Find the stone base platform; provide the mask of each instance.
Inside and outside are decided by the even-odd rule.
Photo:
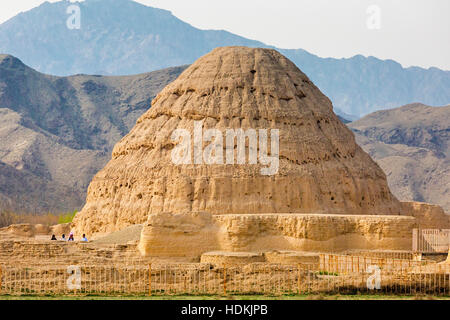
[[[320,259],[320,258],[318,253],[295,251],[273,251],[269,252],[264,253],[266,263],[283,264],[295,265],[298,264],[318,264]]]
[[[319,254],[317,253],[292,251],[274,251],[261,253],[253,252],[234,252],[216,251],[214,252],[209,252],[202,254],[200,262],[203,263],[207,263],[221,266],[226,265],[247,264],[259,262],[273,264],[287,264],[291,265],[304,264],[319,264]]]
[[[266,262],[264,255],[260,253],[246,252],[229,252],[218,251],[214,252],[209,252],[202,254],[200,262],[203,263],[207,263],[215,265],[224,265],[228,264],[230,265],[243,264],[247,264],[259,262]]]
[[[148,221],[144,226],[138,248],[144,256],[199,257],[206,252],[222,251],[233,252],[301,251],[318,252],[340,252],[353,249],[366,250],[411,250],[412,229],[418,226],[416,218],[408,216],[366,215],[291,214],[253,214],[231,215],[213,215],[202,212],[194,213],[159,213],[150,215]]]

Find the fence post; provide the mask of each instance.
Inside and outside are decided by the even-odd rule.
[[[412,250],[413,252],[417,252],[418,250],[418,229],[414,228],[413,230],[412,245]]]
[[[150,262],[149,267],[149,296],[152,296],[152,265]]]
[[[298,279],[297,283],[298,289],[298,295],[300,295],[301,289],[301,278],[300,280],[301,274],[300,269],[301,265],[299,262],[298,267]]]
[[[357,273],[361,272],[360,271],[360,256],[357,256]]]
[[[0,264],[0,294],[2,291],[2,267]]]
[[[226,284],[227,276],[227,272],[226,265],[224,265],[224,273],[223,271],[224,277],[223,282],[224,280],[223,288],[224,292],[223,292],[226,297],[227,293]]]
[[[331,261],[331,256],[329,255],[327,255],[327,269],[324,271],[330,272],[331,270],[331,264],[330,259]]]

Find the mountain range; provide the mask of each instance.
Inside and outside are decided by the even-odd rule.
[[[136,121],[151,105],[151,101],[159,91],[176,78],[186,67],[177,67],[131,76],[94,76],[80,75],[65,77],[49,76],[36,71],[22,63],[19,59],[9,55],[0,55],[0,209],[5,208],[20,212],[72,211],[81,207],[84,203],[88,185],[92,178],[110,159],[113,145],[133,128]],[[390,110],[378,111],[347,125],[354,131],[357,141],[378,163],[386,173],[391,190],[401,200],[424,201],[441,205],[446,211],[450,213],[450,150],[450,107],[432,107],[419,104],[413,104]]]
[[[371,155],[385,172],[391,189],[398,199],[405,201],[412,200],[423,202],[427,202],[440,205],[446,212],[450,212],[450,105],[443,107],[432,107],[416,103],[389,110],[378,111],[347,125],[354,131],[358,144]]]
[[[153,8],[128,0],[88,0],[78,3],[63,1],[52,3],[46,2],[38,7],[18,15],[0,25],[0,53],[10,54],[19,58],[26,64],[43,73],[64,76],[79,74],[125,75],[142,73],[180,65],[192,64],[197,58],[220,46],[239,45],[254,47],[272,47],[261,42],[249,39],[221,30],[201,30],[190,25],[173,16],[169,11]],[[292,60],[332,101],[336,112],[346,118],[353,120],[377,110],[391,108],[413,102],[419,102],[434,106],[450,104],[450,72],[434,68],[425,69],[417,67],[403,68],[398,62],[357,55],[347,59],[321,58],[304,50],[276,49]],[[71,4],[80,7],[80,29],[68,29],[67,20],[71,17],[66,11]]]
[[[180,74],[184,67],[177,67],[133,76],[109,77],[80,75],[67,77],[59,77],[42,74],[24,65],[20,60],[9,55],[0,55],[0,208],[23,212],[46,212],[50,211],[65,212],[81,207],[84,203],[87,187],[92,177],[109,159],[112,148],[134,125],[138,117],[150,107],[151,101],[159,91]]]

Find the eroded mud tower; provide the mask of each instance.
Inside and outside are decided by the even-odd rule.
[[[353,133],[334,114],[330,100],[290,61],[275,50],[243,47],[226,47],[216,49],[196,61],[154,99],[152,106],[137,122],[134,128],[114,148],[111,161],[95,177],[89,187],[86,205],[74,220],[76,230],[92,234],[112,232],[133,224],[145,223],[139,248],[143,254],[168,255],[200,254],[208,250],[260,250],[277,248],[304,249],[355,247],[406,247],[411,240],[406,240],[415,222],[414,218],[401,216],[404,212],[402,204],[391,194],[383,170],[356,144]],[[174,155],[183,139],[173,136],[177,130],[184,130],[190,140],[188,159],[184,164],[174,162]],[[256,146],[248,137],[242,146],[237,138],[232,140],[232,148],[227,142],[227,130],[254,130],[258,134]],[[263,174],[270,164],[261,160],[264,151],[277,158],[276,172]],[[279,143],[276,149],[271,143],[276,139],[269,133],[278,129]],[[268,146],[261,144],[261,130],[267,130]],[[245,163],[238,163],[237,154],[245,148]],[[250,160],[249,151],[257,152],[257,159]],[[209,152],[214,158],[209,162],[203,155]],[[234,163],[226,160],[231,151]],[[210,129],[215,129],[215,135],[205,134]],[[195,143],[199,133],[201,145]]]

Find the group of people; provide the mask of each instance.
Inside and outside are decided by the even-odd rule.
[[[60,241],[75,241],[73,231],[72,233],[71,231],[67,240],[65,234],[62,234]],[[81,241],[84,242],[88,242],[88,240],[85,234],[83,234]],[[53,233],[51,240],[54,241],[58,240],[54,234]]]

